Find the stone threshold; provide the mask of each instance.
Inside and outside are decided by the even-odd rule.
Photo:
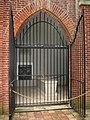
[[[66,105],[52,105],[42,106],[38,106],[24,107],[16,107],[15,112],[34,112],[39,111],[52,110],[60,110],[67,109],[71,109],[70,105],[68,104],[64,104]]]
[[[79,3],[79,5],[90,5],[90,0],[81,0]]]

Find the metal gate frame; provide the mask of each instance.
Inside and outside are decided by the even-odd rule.
[[[75,99],[70,101],[70,104],[72,108],[82,116],[85,117],[86,113],[86,95],[83,93],[86,93],[86,71],[85,56],[85,35],[84,20],[84,10],[82,10],[82,13],[78,21],[76,28],[75,36],[72,43],[71,42],[70,49],[70,87],[71,85],[70,91],[71,95],[70,93],[70,98],[72,98],[78,96],[79,96],[79,97]],[[75,60],[78,60],[78,62],[75,62]],[[76,45],[76,50],[75,47],[75,43]],[[78,42],[78,46],[77,44],[76,42]],[[73,58],[75,57],[78,59]],[[77,66],[77,68],[74,67]],[[72,55],[74,54],[75,56]]]
[[[10,104],[9,108],[10,120],[11,118],[11,117],[14,111],[15,107],[15,95],[12,91],[12,86],[14,91],[15,89],[15,77],[16,79],[15,74],[16,74],[14,70],[15,66],[15,59],[14,61],[15,54],[15,50],[14,35],[13,19],[12,8],[10,4],[10,34],[9,49],[9,63],[10,61],[9,67],[12,73],[11,74],[9,70],[9,86],[10,84],[9,91],[9,103],[10,101],[9,106]],[[71,82],[73,82],[72,78],[73,80],[73,76],[72,72],[74,68],[72,68],[73,64],[73,60],[71,59],[73,59],[72,54],[74,43],[75,43],[78,31],[81,21],[83,21],[83,38],[82,42],[83,40],[83,45],[80,47],[84,49],[81,49],[81,53],[82,51],[83,55],[81,59],[83,60],[83,64],[82,64],[84,76],[82,77],[84,78],[82,82],[81,78],[79,81],[78,79],[78,83],[80,83],[80,89],[82,86],[82,91],[80,91],[80,92],[79,96],[80,95],[86,92],[85,87],[85,81],[86,83],[85,78],[85,38],[84,34],[85,36],[84,32],[85,34],[84,27],[84,11],[80,18],[76,28],[76,31],[73,43],[71,43],[70,48],[70,84],[71,88],[70,88],[71,90],[70,91],[71,95],[70,93],[70,98],[75,97],[75,95],[73,89],[73,83]],[[80,115],[85,116],[86,105],[85,101],[86,97],[85,95],[83,96],[82,96],[79,98],[78,99],[79,103],[82,103],[79,105],[78,103],[78,108],[76,104],[77,102],[74,100],[73,99],[70,103],[72,108],[80,114]],[[33,48],[33,46],[28,46],[31,47]],[[44,47],[40,47],[40,49],[42,48]],[[82,70],[81,66],[80,69]],[[10,53],[14,52],[13,53],[13,54]],[[15,46],[18,47],[20,46]],[[69,74],[69,71],[68,72]]]
[[[15,90],[15,86],[14,88],[15,84],[14,86],[15,82],[14,84],[15,79],[14,81],[15,77],[15,69],[14,71],[15,65],[15,43],[14,34],[13,17],[12,9],[12,5],[10,2],[10,12],[9,27],[9,120],[12,120],[12,116],[15,109],[15,95],[12,90]]]
[[[68,42],[62,33],[63,32],[58,29],[60,29],[53,19],[49,18],[46,12],[42,11],[40,11],[36,14],[40,15],[38,17],[32,18],[32,21],[30,21],[31,19],[23,26],[26,26],[22,28],[20,33],[17,35],[15,43],[16,59],[16,66],[15,70],[19,69],[17,66],[17,62],[19,62],[19,66],[22,66],[22,73],[18,70],[21,74],[17,74],[16,77],[16,82],[15,90],[18,92],[23,94],[24,95],[31,97],[31,93],[29,93],[28,94],[27,86],[31,84],[26,78],[29,77],[33,78],[33,91],[32,89],[33,95],[33,102],[27,99],[25,101],[24,97],[23,100],[20,96],[16,95],[16,103],[15,103],[17,107],[20,106],[42,105],[61,104],[66,104],[68,103],[69,93],[69,49]],[[40,96],[37,96],[38,93],[34,93],[34,83],[35,79],[37,82],[37,80],[41,82],[35,84],[37,84],[37,87],[40,87],[40,92]],[[31,60],[33,59],[33,75],[28,74],[27,71],[27,66],[31,64]],[[55,87],[55,83],[56,78],[58,82],[60,78],[60,83],[59,83],[57,83],[57,95],[59,91],[60,93],[55,99],[56,94]],[[43,99],[44,101],[42,102],[41,94],[42,84],[43,84],[44,97]],[[51,102],[48,98],[49,91],[50,89],[50,94],[53,94],[55,94],[53,99],[52,96],[50,96]],[[42,29],[44,34],[43,36],[43,40],[41,35]],[[48,79],[51,79],[50,83],[51,87],[51,90],[50,88]],[[20,77],[22,78],[24,77],[23,81],[21,80],[19,80],[17,81]],[[45,84],[47,84],[47,90],[45,91]],[[36,97],[38,97],[39,100],[40,98],[40,102],[38,102]],[[58,90],[58,88],[59,84],[60,84],[60,90]],[[54,80],[54,87],[52,89],[53,83]],[[45,97],[45,93],[47,91],[48,91],[46,96]],[[61,89],[61,83],[62,85],[64,87]],[[26,84],[26,89],[25,91],[24,87]],[[43,83],[42,83],[42,79],[45,82]],[[60,57],[60,59],[58,55],[62,55]],[[36,74],[35,75],[34,68],[36,72]],[[40,72],[39,74],[38,70],[39,68]],[[63,95],[61,97],[61,91]],[[28,52],[29,53],[29,59],[28,57]],[[42,74],[41,70],[44,71]],[[41,67],[41,66],[43,66],[43,70]],[[48,72],[46,74],[45,70],[46,71]],[[55,93],[52,92],[53,90],[54,89],[54,92]],[[47,100],[44,99],[47,97]],[[46,31],[48,32],[45,33],[45,30]],[[30,56],[32,53],[32,57]],[[62,78],[63,80],[63,84],[62,82]],[[31,92],[30,87],[29,90]],[[39,63],[40,67],[38,66]],[[38,91],[38,89],[35,90]],[[42,28],[43,25],[43,30]],[[57,55],[57,60],[56,58]],[[56,64],[57,61],[57,66]],[[18,88],[16,87],[19,86]],[[50,61],[51,59],[51,63]],[[43,61],[43,65],[42,64]],[[25,67],[26,65],[26,69]],[[57,70],[57,74],[56,72]],[[43,79],[42,77],[43,75]],[[65,82],[66,80],[66,84]],[[66,88],[66,92],[65,90]],[[36,102],[35,100],[36,98]]]

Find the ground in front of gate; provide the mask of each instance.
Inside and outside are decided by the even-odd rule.
[[[66,109],[64,110],[48,110],[44,111],[32,112],[27,112],[15,113],[13,117],[13,120],[90,120],[90,113],[89,115],[90,111],[87,112],[87,115],[85,119],[80,117],[79,114],[74,111],[75,110],[70,109]]]
[[[85,119],[79,116],[80,115],[73,110],[71,109],[65,109],[63,110],[50,110],[35,112],[20,112],[14,113],[13,119],[11,120],[90,120],[90,110],[87,110],[86,118]],[[7,115],[0,115],[0,120],[9,120]]]

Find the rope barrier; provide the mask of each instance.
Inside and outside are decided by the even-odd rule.
[[[83,96],[88,94],[89,92],[90,94],[90,91],[87,91],[87,92],[75,97],[68,99],[66,100],[69,101],[74,100]],[[12,91],[12,92],[20,96],[28,99],[33,99],[29,96],[27,96],[20,93],[13,90]]]

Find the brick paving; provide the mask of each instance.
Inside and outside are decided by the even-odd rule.
[[[82,118],[77,114],[79,113],[77,113],[72,110],[51,110],[49,111],[48,109],[47,111],[43,111],[33,112],[29,112],[15,113],[13,117],[13,120],[83,120],[83,118]]]
[[[18,113],[14,113],[13,118],[12,120],[90,120],[90,110],[87,110],[86,118],[83,118],[79,116],[80,115],[73,110],[71,109],[66,109],[64,110],[52,110],[48,111],[50,110],[45,111],[33,112],[23,112],[19,113],[18,111]],[[8,115],[0,115],[0,120],[9,120]]]

